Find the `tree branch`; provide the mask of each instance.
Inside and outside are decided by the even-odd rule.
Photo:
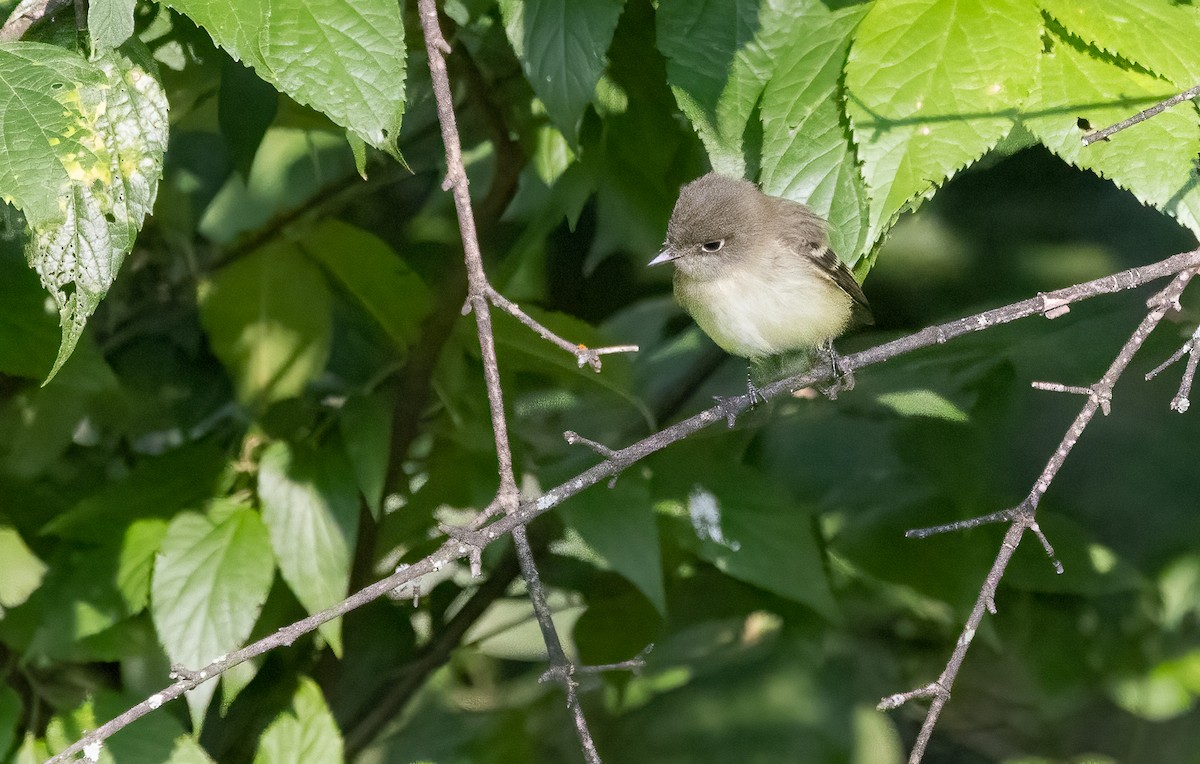
[[[32,26],[62,9],[72,4],[74,0],[24,0],[13,10],[0,29],[0,42],[9,42],[21,39]]]
[[[1182,102],[1193,99],[1200,95],[1200,85],[1199,85],[1163,101],[1113,125],[1084,135],[1081,140],[1085,147],[1100,141],[1106,141],[1114,134],[1146,120]]]
[[[376,700],[365,713],[354,721],[344,732],[346,761],[351,760],[371,743],[390,721],[396,719],[407,704],[433,672],[447,661],[467,632],[496,600],[502,597],[510,584],[520,572],[515,556],[508,555],[489,575],[479,588],[420,652],[416,657],[405,666],[403,674],[384,696]]]
[[[714,406],[622,449],[614,450],[612,456],[535,498],[524,500],[516,510],[476,530],[465,530],[460,534],[476,548],[453,536],[430,555],[412,564],[401,565],[393,575],[367,586],[332,607],[305,618],[209,664],[188,679],[179,680],[90,732],[49,761],[57,763],[65,762],[88,745],[97,745],[125,726],[231,667],[292,642],[327,622],[472,554],[472,549],[486,546],[587,488],[618,474],[626,467],[724,418],[722,406]],[[856,370],[881,363],[915,350],[946,342],[954,338],[1033,315],[1060,314],[1065,306],[1097,296],[1132,289],[1165,277],[1200,267],[1200,249],[1159,261],[935,326],[844,357],[842,363]],[[828,366],[766,386],[760,392],[769,399],[793,390],[832,380]],[[728,400],[727,405],[749,406],[748,395]]]
[[[1178,391],[1171,401],[1171,409],[1180,413],[1186,412],[1190,407],[1190,394],[1200,358],[1197,352],[1197,346],[1200,342],[1200,325],[1194,331],[1191,337],[1174,353],[1167,360],[1144,376],[1147,381],[1152,379],[1184,356],[1188,356]]]
[[[913,699],[931,697],[932,701],[909,757],[909,764],[920,764],[941,712],[951,697],[951,690],[986,611],[995,612],[995,595],[1002,577],[1026,530],[1036,533],[1054,564],[1058,573],[1062,573],[1062,567],[1054,558],[1053,551],[1034,519],[1038,505],[1064,464],[1066,459],[1097,412],[1108,413],[1112,390],[1134,356],[1169,309],[1177,305],[1180,295],[1195,274],[1195,268],[1179,272],[1168,286],[1148,302],[1150,309],[1121,349],[1102,378],[1085,391],[1088,395],[1087,400],[1035,481],[1028,495],[1016,508],[978,518],[982,523],[1007,518],[1011,523],[947,664],[936,681],[918,689],[884,698],[877,706],[882,710],[892,710]],[[972,520],[930,530],[935,531],[971,527]],[[1065,386],[1058,386],[1069,393],[1079,390]],[[906,535],[929,535],[929,530]]]
[[[475,315],[493,430],[499,473],[498,499],[502,509],[509,514],[517,512],[520,499],[514,473],[489,304],[499,297],[486,278],[475,225],[445,58],[451,49],[440,31],[435,0],[418,0],[418,11],[425,38],[432,83],[447,161],[447,176],[443,187],[453,192],[468,275],[468,304]],[[573,677],[574,667],[566,655],[556,630],[524,525],[511,529],[521,570],[546,647],[551,667],[560,674],[585,759],[591,764],[598,764],[600,760],[585,719]],[[473,574],[478,575],[480,546],[476,545],[471,557]],[[595,356],[594,368],[599,369],[599,358]]]

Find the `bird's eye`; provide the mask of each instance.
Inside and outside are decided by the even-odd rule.
[[[722,239],[720,240],[711,241],[701,244],[701,249],[707,253],[715,253],[719,251],[723,248],[725,241]]]

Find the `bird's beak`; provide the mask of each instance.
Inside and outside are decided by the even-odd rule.
[[[677,257],[670,248],[664,248],[660,253],[647,264],[647,267],[653,266],[672,261]]]

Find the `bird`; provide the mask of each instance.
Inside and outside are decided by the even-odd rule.
[[[831,341],[851,328],[874,323],[870,307],[859,283],[829,245],[828,223],[801,202],[766,194],[750,181],[712,172],[683,185],[670,218],[663,248],[648,265],[674,264],[673,291],[681,306],[722,350],[749,360],[748,390],[753,404],[763,399],[757,385],[785,376],[799,358],[808,366],[816,350],[827,352],[836,374],[843,374]],[[832,397],[854,384],[848,373],[826,393]]]

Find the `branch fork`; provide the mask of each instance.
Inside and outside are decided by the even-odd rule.
[[[950,690],[944,687],[938,682],[932,682],[924,686],[910,691],[893,694],[882,699],[876,706],[877,710],[885,711],[894,710],[913,700],[927,698],[936,698],[944,702],[948,702],[951,696]]]
[[[1145,375],[1145,379],[1149,381],[1186,355],[1187,360],[1178,391],[1171,401],[1170,408],[1179,413],[1185,413],[1190,407],[1190,394],[1200,359],[1200,355],[1196,351],[1197,346],[1200,342],[1200,326],[1197,326],[1191,337],[1164,362]]]
[[[631,659],[614,663],[593,665],[577,665],[570,663],[559,665],[553,665],[544,672],[539,678],[539,683],[554,681],[564,683],[569,683],[577,689],[580,682],[574,678],[578,675],[598,674],[616,671],[629,671],[637,676],[645,666],[645,659],[653,649],[654,644],[650,643]]]
[[[934,697],[910,754],[909,764],[918,764],[922,759],[940,714],[985,612],[995,613],[995,592],[1026,530],[1033,531],[1059,575],[1064,571],[1051,545],[1034,518],[1039,502],[1062,467],[1067,457],[1097,412],[1109,413],[1113,388],[1133,357],[1168,311],[1178,306],[1180,296],[1196,272],[1194,266],[1179,270],[1169,285],[1147,301],[1148,311],[1118,353],[1101,379],[1090,387],[1076,387],[1054,383],[1036,382],[1032,385],[1037,389],[1085,395],[1087,399],[1033,485],[1028,496],[1017,506],[988,515],[935,527],[908,531],[907,537],[924,538],[937,533],[976,527],[985,523],[1009,521],[1010,525],[953,651],[938,681],[915,691],[888,696],[880,702],[880,709],[893,709],[915,697]],[[1182,349],[1163,368],[1190,350]],[[1113,285],[1121,283],[1119,274],[1112,277]]]
[[[1043,391],[1084,395],[1097,405],[1104,416],[1109,416],[1111,409],[1111,386],[1106,386],[1100,383],[1087,387],[1066,385],[1058,383],[1039,381],[1030,382],[1032,388]]]
[[[855,370],[881,363],[918,349],[942,344],[962,335],[1043,313],[1047,298],[1070,303],[1127,290],[1167,276],[1175,276],[1169,289],[1182,291],[1194,269],[1200,268],[1200,249],[1171,256],[1163,260],[925,329],[845,357],[845,364]],[[470,529],[479,531],[479,543],[486,545],[508,533],[524,538],[523,526],[583,490],[615,475],[630,465],[723,419],[721,407],[714,406],[613,452],[614,457],[593,466],[536,497],[527,498],[513,513],[500,514],[498,499],[476,517]],[[451,538],[431,555],[399,569],[393,575],[369,585],[322,612],[310,615],[228,655],[222,663],[206,667],[211,676],[295,640],[326,622],[384,596],[461,556],[459,540]],[[51,761],[60,764],[84,749],[95,746],[129,724],[163,706],[198,684],[180,679],[108,721],[59,752]],[[1012,525],[977,603],[978,614],[995,611],[994,595],[1003,567],[1023,530]],[[814,370],[773,383],[759,391],[766,400],[831,380],[829,372]],[[1118,356],[1122,368],[1162,314],[1153,312],[1135,334],[1136,346]],[[1054,456],[1063,460],[1084,428],[1077,419]],[[935,696],[926,725],[930,734],[943,701]],[[600,761],[588,736],[583,744],[585,759],[591,763]],[[572,707],[576,729],[587,729],[577,705]],[[954,674],[945,672],[938,681],[948,694]],[[1038,483],[1048,485],[1058,467],[1051,464]],[[1100,406],[1089,397],[1083,413],[1089,418]],[[960,664],[966,648],[958,647],[951,659],[952,668]],[[420,0],[422,19],[432,12],[432,2]],[[430,60],[431,67],[445,75],[444,60]],[[929,740],[924,727],[918,742],[922,751]],[[507,474],[511,476],[511,454],[506,451],[497,457],[507,458]],[[911,762],[921,761],[916,746]],[[522,544],[514,543],[520,557]],[[960,645],[970,642],[960,638]]]

